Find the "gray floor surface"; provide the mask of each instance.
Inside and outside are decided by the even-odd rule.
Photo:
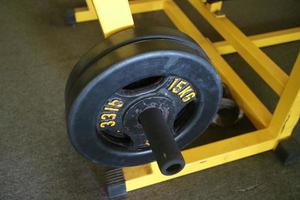
[[[102,40],[99,26],[97,22],[84,23],[73,27],[64,25],[64,14],[67,9],[82,5],[85,1],[57,0],[23,1],[12,0],[1,3],[0,10],[0,151],[0,200],[66,199],[106,199],[102,187],[102,169],[95,166],[77,154],[69,142],[66,131],[64,116],[64,89],[67,78],[72,68],[82,54]],[[130,200],[148,200],[165,199],[182,200],[211,199],[262,199],[266,200],[277,199],[300,199],[300,164],[284,167],[277,159],[272,152],[269,152],[206,170],[132,192],[128,195]],[[294,27],[300,25],[300,0],[244,0],[225,2],[224,11],[246,34],[254,34]],[[266,104],[270,110],[274,110],[278,98],[255,74],[238,55],[230,55],[225,58]],[[300,42],[286,44],[263,49],[266,53],[288,73],[289,73],[299,51]],[[178,1],[180,5],[200,28],[206,36],[215,41],[222,38],[198,16],[190,6],[183,1]],[[173,26],[171,22],[160,12],[135,16],[137,26],[148,25],[158,25]],[[299,139],[300,126],[295,131],[295,136]]]

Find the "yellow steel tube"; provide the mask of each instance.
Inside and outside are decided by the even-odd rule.
[[[222,8],[223,2],[221,1],[217,1],[219,2],[210,3],[206,4],[208,8],[210,11],[211,12],[216,12],[221,10]]]
[[[164,3],[169,0],[132,0],[134,1],[129,1],[131,10],[133,14],[135,14],[147,12],[162,10],[164,6]]]
[[[86,7],[81,7],[79,8],[75,8],[74,10],[74,14],[76,23],[88,22],[89,21],[97,20],[97,16],[94,10],[95,9],[90,9]]]
[[[273,148],[276,144],[276,140],[272,137],[267,129],[257,131],[253,132],[247,134],[224,140],[212,143],[202,146],[183,151],[182,153],[186,162],[185,168],[179,173],[175,175],[171,176],[163,176],[159,171],[158,167],[156,163],[152,163],[148,165],[139,166],[135,167],[123,168],[123,172],[125,177],[127,191],[130,191],[148,186],[157,183],[172,179],[189,174],[212,167],[226,163],[249,156],[264,152],[269,150]]]
[[[287,84],[277,106],[275,110],[274,115],[270,124],[270,128],[273,133],[277,133],[277,137],[281,139],[288,137],[291,135],[294,128],[298,121],[300,112],[300,80],[299,82],[300,74],[300,52],[298,57],[291,73]]]
[[[162,10],[163,8],[164,2],[169,0],[135,0],[133,1],[129,1],[132,14],[142,13],[147,12]],[[93,4],[91,4],[91,1],[93,0],[86,0],[87,2],[87,6],[89,7],[77,8],[75,10],[75,19],[77,23],[90,21],[98,19],[96,14],[94,10],[95,10]]]
[[[227,41],[231,43],[237,51],[266,82],[279,96],[282,92],[284,87],[289,77],[266,55],[256,46],[233,24],[225,17],[217,18],[214,14],[210,12],[202,2],[198,0],[188,0],[204,18],[224,37]]]
[[[87,21],[96,20],[97,20],[97,14],[96,14],[92,0],[86,0],[86,3],[87,7],[76,8],[74,9],[74,13],[75,21],[78,23]]]
[[[249,36],[248,38],[258,47],[265,47],[295,41],[300,40],[300,27],[295,27],[297,28],[292,28],[284,30],[277,31]],[[218,42],[215,42],[214,45],[217,50],[220,54],[224,55],[237,52],[236,51],[236,50],[231,44],[226,41],[222,41]]]
[[[254,125],[258,128],[264,128],[268,126],[271,119],[271,113],[267,109],[232,69],[229,65],[219,54],[211,43],[210,43],[187,17],[183,12],[173,1],[165,2],[165,11],[168,16],[178,29],[184,32],[192,37],[203,49],[207,54],[213,64],[221,75],[223,81],[227,84],[233,95],[235,99],[245,112]]]
[[[107,37],[114,33],[118,32],[127,28],[134,26],[133,18],[131,12],[128,0],[92,0],[93,4],[101,26],[104,36]]]

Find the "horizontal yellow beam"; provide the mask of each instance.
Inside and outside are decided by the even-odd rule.
[[[227,84],[234,98],[241,107],[245,112],[248,117],[257,129],[264,128],[268,126],[272,116],[268,110],[240,78],[223,58],[219,54],[212,44],[208,41],[183,12],[174,2],[170,1],[165,3],[165,11],[167,15],[176,26],[178,29],[192,37],[207,54],[213,64],[221,76],[222,80]]]
[[[272,89],[279,95],[281,94],[288,79],[288,76],[282,71],[280,67],[275,64],[269,57],[256,46],[252,43],[250,39],[246,36],[233,24],[226,17],[218,18],[206,8],[206,7],[201,1],[197,0],[188,0],[195,8],[221,35],[234,47],[244,60],[248,62],[253,69],[257,72]]]
[[[253,132],[243,135],[224,140],[198,147],[183,151],[182,153],[187,165],[185,167],[180,173],[172,176],[165,176],[160,173],[158,167],[156,163],[152,163],[148,165],[145,165],[133,167],[123,168],[123,172],[125,177],[127,191],[131,191],[161,182],[172,179],[189,174],[212,167],[216,166],[253,155],[267,151],[272,149],[276,144],[276,140],[270,136],[268,129],[265,129]]]
[[[86,0],[86,5],[87,7],[76,8],[74,9],[74,13],[75,21],[78,23],[89,21],[96,20],[98,19],[92,0]]]
[[[98,19],[96,14],[94,10],[91,10],[86,7],[81,7],[79,8],[75,8],[74,11],[74,15],[76,23],[80,23],[85,22],[96,20]]]
[[[295,27],[297,28],[292,28],[284,30],[277,31],[249,36],[248,38],[258,47],[265,47],[295,41],[300,40],[300,27]],[[231,44],[226,41],[222,41],[218,42],[215,42],[214,45],[218,52],[223,55],[234,53],[236,52],[236,50]]]

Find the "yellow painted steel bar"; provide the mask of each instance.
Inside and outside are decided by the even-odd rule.
[[[98,19],[95,10],[92,0],[86,0],[86,3],[87,7],[75,8],[74,11],[75,20],[77,23],[89,21],[93,20],[97,20]]]
[[[258,47],[265,47],[295,41],[300,40],[300,27],[295,27],[297,28],[292,28],[284,30],[277,31],[249,36],[248,38]],[[230,54],[236,52],[236,50],[231,44],[226,41],[222,41],[218,42],[215,42],[214,45],[218,52],[222,55]]]
[[[135,14],[147,12],[158,11],[163,9],[164,7],[164,3],[169,0],[135,0],[133,1],[129,1],[131,10],[133,14]]]
[[[202,16],[223,36],[251,66],[278,95],[281,94],[286,83],[287,83],[288,77],[271,59],[256,46],[233,24],[226,17],[218,18],[206,8],[206,6],[201,1],[197,0],[188,0]]]
[[[268,110],[263,104],[253,93],[234,71],[229,65],[219,54],[214,47],[202,34],[188,18],[178,6],[173,1],[169,1],[165,3],[165,11],[168,16],[178,29],[192,37],[201,47],[207,54],[213,64],[221,76],[223,81],[227,84],[234,98],[241,107],[244,110],[248,117],[257,129],[265,128],[269,125],[272,115]]]
[[[101,26],[104,36],[107,37],[115,33],[128,28],[134,26],[134,22],[133,19],[128,0],[92,0],[93,4]]]
[[[132,14],[133,14],[156,11],[164,9],[163,8],[164,2],[169,0],[136,0],[134,1],[129,1]],[[87,4],[87,7],[80,8],[76,8],[75,11],[75,19],[77,23],[90,21],[98,19],[96,13],[95,13],[93,4],[90,2],[93,0],[86,0]]]
[[[217,1],[219,2],[209,3],[211,4],[206,4],[208,8],[210,11],[211,12],[216,12],[221,10],[222,8],[223,2],[221,1]]]
[[[278,31],[250,36],[249,38],[256,46],[261,47],[265,47],[285,43],[300,40],[300,27],[296,27],[298,28],[293,28],[285,30]],[[140,13],[156,11],[162,10],[164,7],[164,3],[170,0],[132,0],[134,1],[129,1],[132,14],[136,14]],[[75,8],[75,14],[76,22],[81,23],[79,22],[84,22],[93,20],[97,20],[97,16],[94,10],[94,6],[93,5],[92,0],[86,0],[87,4],[87,7],[79,8]],[[221,41],[219,42],[215,42],[214,45],[220,54],[224,55],[237,52],[236,50],[231,44],[226,41]]]
[[[212,143],[202,146],[183,151],[182,153],[187,165],[185,167],[180,173],[172,176],[164,176],[160,173],[157,165],[155,162],[150,164],[141,166],[133,167],[123,168],[123,172],[125,177],[127,191],[130,191],[175,178],[189,174],[212,167],[233,161],[239,159],[260,153],[267,151],[273,148],[276,144],[276,140],[270,134],[268,129],[265,129],[253,132],[243,135]]]
[[[276,108],[271,122],[270,127],[273,133],[279,133],[276,135],[279,139],[283,139],[291,135],[294,128],[298,121],[300,113],[300,52],[298,57],[291,73],[287,84]]]

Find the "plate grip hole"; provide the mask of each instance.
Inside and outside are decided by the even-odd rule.
[[[139,80],[128,85],[124,87],[123,86],[123,90],[140,90],[157,86],[158,85],[162,82],[163,82],[164,78],[163,76],[153,76],[155,77],[150,77]]]

